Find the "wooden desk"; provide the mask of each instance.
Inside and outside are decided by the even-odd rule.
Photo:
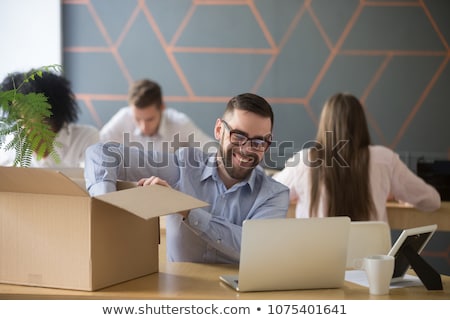
[[[370,296],[367,288],[348,282],[341,289],[311,290],[285,291],[238,293],[219,281],[219,275],[237,271],[235,267],[219,265],[205,265],[189,263],[169,263],[162,266],[161,272],[133,280],[94,292],[89,292],[30,287],[0,284],[0,299],[141,299],[187,299],[191,300],[202,299],[242,299],[295,300],[299,299],[320,300],[338,300],[349,299],[353,300],[368,299],[399,299],[406,300],[410,299],[431,300],[450,299],[450,277],[443,275],[444,291],[427,291],[424,286],[395,289],[391,289],[390,295],[384,296]]]
[[[412,228],[432,224],[438,224],[438,231],[450,231],[450,202],[442,202],[441,208],[434,212],[421,212],[410,206],[393,202],[388,202],[387,207],[389,223],[392,229],[396,229],[403,230],[401,229]]]
[[[386,204],[389,223],[391,229],[403,230],[404,229],[417,227],[432,224],[438,224],[438,231],[450,231],[450,202],[442,202],[441,208],[434,212],[422,212],[408,205],[402,204],[395,202],[389,202]],[[295,203],[291,203],[289,207],[287,217],[291,218],[295,218]]]
[[[144,299],[186,299],[190,300],[205,299],[241,299],[246,300],[250,299],[287,300],[307,299],[314,300],[339,300],[350,299],[354,300],[367,299],[429,299],[433,300],[450,299],[450,276],[442,276],[444,287],[444,291],[427,291],[424,286],[396,289],[392,289],[389,296],[370,296],[367,288],[348,282],[341,288],[337,289],[311,290],[283,291],[238,293],[219,281],[219,275],[238,272],[237,266],[225,265],[212,265],[189,263],[169,263],[165,261],[165,244],[163,236],[160,251],[160,272],[123,283],[94,292],[90,292],[33,287],[0,284],[0,299]]]

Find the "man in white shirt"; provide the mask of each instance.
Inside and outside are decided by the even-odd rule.
[[[100,139],[103,141],[114,141],[125,145],[138,147],[144,150],[152,150],[162,152],[172,152],[181,147],[187,146],[203,148],[213,147],[215,144],[214,140],[197,127],[187,115],[176,110],[166,107],[162,97],[162,91],[160,85],[152,80],[144,79],[135,82],[130,88],[129,93],[129,106],[124,107],[117,112],[103,127],[100,132]]]

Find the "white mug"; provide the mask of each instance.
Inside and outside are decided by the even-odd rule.
[[[393,256],[385,255],[373,255],[364,258],[364,262],[363,267],[365,270],[368,279],[369,285],[369,290],[370,294],[375,295],[384,295],[389,294],[390,283],[394,271],[395,259]]]

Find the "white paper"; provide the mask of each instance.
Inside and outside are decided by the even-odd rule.
[[[345,274],[345,280],[362,286],[369,287],[368,280],[366,274],[364,270],[347,270]],[[400,288],[416,286],[424,286],[420,279],[416,276],[406,274],[403,279],[395,282],[396,283],[391,283],[390,287],[391,289],[396,288]]]

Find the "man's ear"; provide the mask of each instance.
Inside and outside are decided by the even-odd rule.
[[[215,127],[214,130],[214,135],[216,140],[220,140],[221,134],[222,124],[220,123],[222,123],[220,118],[219,117],[216,121]]]

